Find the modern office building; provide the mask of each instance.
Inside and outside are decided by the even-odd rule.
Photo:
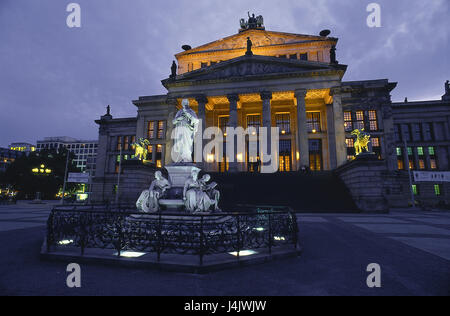
[[[79,169],[83,172],[90,171],[92,175],[95,175],[96,158],[97,154],[98,146],[98,141],[94,140],[80,140],[65,136],[60,137],[47,137],[42,140],[37,140],[37,150],[43,150],[45,149],[58,151],[64,148],[75,154],[74,162]]]
[[[16,143],[12,143],[7,147],[11,150],[24,152],[28,153],[36,151],[36,146],[32,144],[23,142],[14,142]]]
[[[5,172],[8,166],[18,158],[23,156],[26,155],[26,151],[22,151],[12,150],[8,148],[0,148],[0,172]]]

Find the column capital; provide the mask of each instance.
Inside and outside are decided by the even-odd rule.
[[[195,97],[194,97],[196,101],[200,104],[201,103],[205,104],[208,103],[208,99],[205,94],[198,94],[200,95],[195,95]]]
[[[228,97],[229,102],[235,102],[239,101],[239,94],[227,94],[227,99]]]
[[[334,87],[330,88],[330,96],[332,96],[340,94],[343,92],[342,89],[343,91],[342,87],[338,86],[336,87]]]
[[[178,105],[178,101],[176,97],[169,97],[166,99],[166,103],[169,105],[176,106]]]
[[[298,98],[305,98],[307,93],[307,89],[296,89],[294,92],[295,97]]]
[[[263,101],[266,100],[271,100],[272,98],[272,92],[268,91],[261,91],[260,94],[260,96]]]

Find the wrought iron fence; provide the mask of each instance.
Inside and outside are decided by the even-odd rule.
[[[156,253],[159,261],[162,254],[186,254],[198,256],[202,265],[204,256],[225,253],[236,253],[238,258],[243,250],[267,249],[271,254],[273,248],[284,246],[297,247],[297,241],[298,229],[296,216],[288,210],[258,209],[250,213],[223,213],[204,215],[190,215],[161,213],[148,215],[134,211],[122,209],[108,210],[97,205],[81,207],[61,207],[53,209],[48,219],[47,228],[47,250],[50,251],[68,247],[80,250],[82,256],[87,248],[114,249],[120,255],[125,251]]]

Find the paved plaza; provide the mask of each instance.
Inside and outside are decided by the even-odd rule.
[[[0,258],[0,295],[220,295],[450,295],[450,212],[428,212],[404,210],[395,210],[388,214],[299,214],[300,241],[304,252],[300,257],[202,275],[197,275],[91,264],[81,264],[82,288],[73,290],[66,286],[66,263],[41,261],[39,255],[45,231],[45,224],[52,204],[31,204],[21,202],[12,206],[0,206],[0,241],[3,249]],[[368,288],[366,284],[366,266],[371,263],[378,263],[381,268],[382,288]]]

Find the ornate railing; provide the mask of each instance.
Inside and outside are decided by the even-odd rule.
[[[114,249],[120,255],[125,251],[156,253],[159,261],[162,254],[186,254],[198,256],[202,265],[204,256],[209,255],[236,252],[238,259],[240,253],[244,250],[257,250],[266,249],[271,253],[274,248],[284,246],[297,248],[297,238],[298,230],[296,216],[288,210],[260,209],[250,213],[224,213],[205,215],[187,215],[160,213],[152,215],[144,215],[135,211],[122,209],[113,211],[102,209],[99,205],[90,207],[66,207],[54,208],[49,217],[47,225],[47,251],[57,250],[62,248],[79,249],[82,256],[87,248]]]

